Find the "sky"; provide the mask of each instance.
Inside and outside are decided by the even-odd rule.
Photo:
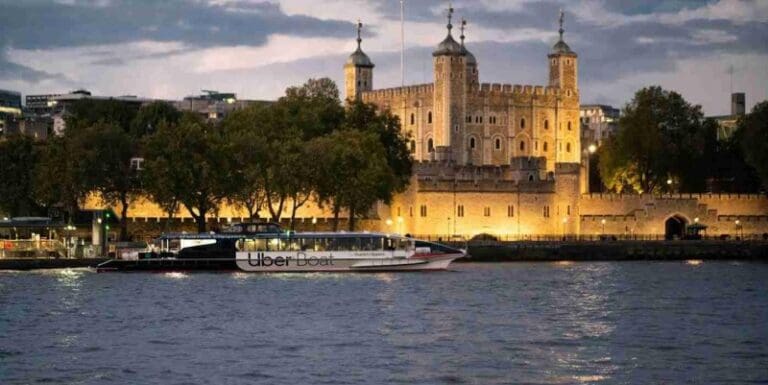
[[[356,23],[359,18],[364,23],[362,48],[373,60],[375,89],[400,86],[400,1],[391,0],[0,0],[0,87],[28,94],[61,93],[84,87],[99,96],[135,95],[148,98],[179,99],[208,90],[237,93],[240,99],[277,99],[288,86],[298,85],[310,78],[331,77],[343,89],[343,64],[356,45]],[[454,26],[462,18],[467,19],[466,46],[478,59],[481,82],[544,85],[547,80],[547,54],[557,38],[559,9],[565,11],[565,40],[579,56],[579,83],[582,104],[602,103],[622,108],[642,86],[658,85],[681,93],[689,102],[702,105],[706,116],[730,113],[730,92],[746,92],[747,108],[768,98],[768,0],[454,0]],[[432,50],[445,37],[447,0],[405,0],[405,27],[406,85],[432,82]]]

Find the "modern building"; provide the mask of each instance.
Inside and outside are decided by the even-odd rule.
[[[220,121],[225,116],[233,111],[244,108],[249,105],[256,103],[270,103],[266,101],[248,100],[239,100],[235,93],[224,93],[216,91],[206,90],[202,90],[203,94],[196,96],[189,96],[180,101],[171,102],[178,110],[194,112],[200,114],[203,118],[214,121]]]
[[[580,118],[582,129],[586,131],[590,134],[585,139],[598,146],[607,138],[615,134],[618,124],[618,120],[620,116],[620,110],[611,106],[598,104],[592,104],[588,105],[581,105],[580,110]]]
[[[715,116],[710,117],[718,122],[717,139],[720,140],[727,140],[732,137],[737,128],[738,119],[746,114],[746,110],[745,97],[745,93],[731,93],[731,114],[727,115]]]
[[[0,89],[0,135],[19,131],[19,123],[21,120],[22,116],[21,93],[14,91]]]
[[[113,100],[135,106],[138,108],[142,105],[152,102],[152,99],[140,98],[135,96],[129,95],[115,97],[109,96],[94,96],[90,91],[79,89],[69,93],[61,94],[28,95],[26,98],[26,109],[29,117],[33,117],[36,122],[43,122],[47,120],[51,132],[56,135],[62,135],[66,127],[66,122],[65,117],[68,107],[75,102],[82,100],[102,100],[100,101]],[[33,123],[37,127],[43,123]]]

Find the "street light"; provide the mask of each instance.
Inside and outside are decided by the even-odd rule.
[[[598,147],[594,144],[590,144],[588,147],[588,151],[590,154],[594,154],[596,152],[597,148]]]
[[[695,223],[698,223],[699,221],[699,217],[695,217],[694,220]]]
[[[736,221],[735,219],[736,230],[740,235],[740,240],[742,240],[744,239],[743,234],[743,227],[740,222],[741,221],[737,219]]]
[[[312,218],[313,232],[317,231],[316,230],[317,218],[315,217]]]
[[[602,230],[602,235],[605,235],[605,230],[606,220],[604,219],[601,220]]]
[[[402,230],[403,218],[402,216],[398,216],[397,218],[398,228],[398,233],[402,233],[403,232]]]

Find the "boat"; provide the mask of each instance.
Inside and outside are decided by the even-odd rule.
[[[282,230],[276,223],[243,223],[233,225],[221,233],[201,233],[195,234],[179,233],[163,235],[154,241],[146,251],[138,253],[136,259],[112,259],[97,265],[96,270],[100,272],[114,271],[229,270],[251,272],[368,272],[391,271],[427,271],[447,269],[451,262],[466,255],[466,250],[395,234],[368,232],[294,232]]]

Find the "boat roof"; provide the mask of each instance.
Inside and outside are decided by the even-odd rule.
[[[401,235],[396,234],[373,232],[297,232],[282,231],[278,232],[242,233],[170,233],[161,235],[160,239],[230,239],[253,238],[273,238],[277,237],[282,239],[299,238],[407,238]]]

